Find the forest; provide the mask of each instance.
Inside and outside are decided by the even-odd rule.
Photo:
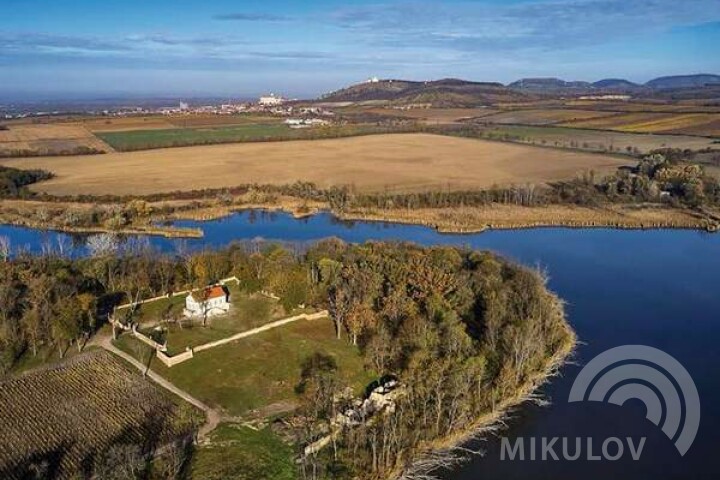
[[[0,369],[9,374],[20,359],[50,348],[57,360],[73,346],[80,347],[104,321],[114,304],[195,286],[202,286],[229,275],[236,275],[245,291],[267,290],[279,295],[287,309],[302,303],[329,309],[339,340],[359,345],[367,369],[380,377],[397,378],[403,387],[393,413],[383,414],[355,428],[344,429],[334,437],[332,446],[311,455],[299,455],[298,479],[349,478],[374,479],[391,478],[416,467],[416,461],[431,450],[448,446],[447,439],[467,434],[480,416],[504,409],[510,401],[516,401],[566,355],[575,343],[573,334],[565,321],[562,302],[547,289],[543,275],[488,253],[450,247],[425,248],[402,243],[369,243],[353,246],[331,238],[305,249],[254,242],[233,245],[223,250],[160,255],[140,243],[120,245],[103,234],[91,240],[91,256],[72,260],[51,252],[36,256],[20,255],[0,263]],[[343,388],[331,359],[318,352],[298,368],[298,398],[301,406],[290,418],[289,442],[298,450],[334,429],[332,420],[348,400],[337,395]]]

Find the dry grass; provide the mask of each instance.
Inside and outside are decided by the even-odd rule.
[[[93,132],[118,131],[145,129],[161,129],[176,128],[167,116],[155,116],[146,116],[138,117],[134,116],[128,117],[114,117],[110,118],[104,117],[99,118],[95,117],[81,118],[76,122],[70,124],[80,125]]]
[[[607,205],[599,207],[586,207],[570,205],[555,205],[534,207],[494,204],[486,207],[471,207],[404,210],[400,209],[387,210],[359,209],[343,214],[341,218],[355,220],[375,220],[427,225],[444,232],[475,232],[491,229],[507,229],[554,226],[577,227],[646,228],[707,228],[709,224],[704,216],[691,211],[655,205]]]
[[[43,125],[21,124],[9,124],[7,130],[0,130],[0,156],[3,152],[24,151],[53,155],[65,151],[71,151],[78,147],[86,147],[104,151],[111,150],[108,146],[82,126],[76,125],[51,124]]]
[[[613,171],[628,160],[610,156],[540,148],[528,146],[425,134],[394,134],[326,140],[204,146],[78,157],[20,159],[5,160],[3,164],[19,168],[45,168],[55,173],[57,177],[32,187],[38,190],[58,195],[79,194],[146,194],[208,188],[219,188],[251,183],[285,185],[300,180],[314,182],[320,186],[351,185],[362,191],[420,191],[432,189],[458,189],[485,188],[496,184],[539,183],[570,178],[582,171],[593,169],[600,173]]]

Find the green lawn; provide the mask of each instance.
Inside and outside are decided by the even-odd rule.
[[[160,299],[156,301],[140,305],[135,310],[133,320],[141,324],[148,323],[154,324],[162,320],[163,315],[168,309],[173,316],[180,316],[184,308],[185,304],[186,295],[180,295],[173,297]],[[128,309],[118,310],[118,316],[122,316]]]
[[[140,331],[160,341],[167,339],[168,354],[173,355],[185,351],[187,347],[194,347],[258,327],[270,322],[301,313],[311,313],[313,309],[296,309],[288,314],[276,300],[257,294],[248,295],[233,285],[229,285],[230,296],[233,307],[228,314],[209,318],[205,326],[202,326],[202,319],[186,320],[182,324],[171,323],[166,326],[166,330],[158,337],[152,331],[153,327],[158,324],[166,310],[170,308],[175,317],[181,317],[185,302],[184,295],[145,304],[141,305],[135,313],[135,320],[141,324]]]
[[[211,434],[209,443],[197,449],[194,453],[190,471],[192,479],[215,480],[235,479],[240,480],[292,480],[296,478],[296,468],[293,461],[293,450],[268,429],[257,431],[247,427],[229,424],[222,424]]]
[[[345,339],[336,339],[332,322],[328,318],[310,321],[303,320],[209,350],[200,352],[192,359],[168,369],[157,359],[152,360],[151,367],[181,388],[207,403],[222,408],[232,415],[242,415],[251,410],[279,402],[296,400],[294,389],[299,381],[302,361],[313,353],[320,352],[333,356],[336,360],[343,383],[354,388],[358,394],[376,377],[370,372],[365,371],[360,351]],[[117,343],[118,347],[137,357],[141,349],[134,347],[140,342],[125,334]]]
[[[332,138],[377,133],[388,133],[388,127],[380,127],[372,125],[348,125],[340,126],[293,129],[282,123],[258,123],[217,127],[160,129],[156,130],[140,130],[94,133],[101,139],[118,151],[132,151],[159,148],[228,143]]]

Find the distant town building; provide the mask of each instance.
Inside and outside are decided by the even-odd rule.
[[[190,109],[189,104],[185,102],[180,102],[179,105],[179,109],[182,111],[186,111]]]
[[[224,314],[228,312],[230,308],[230,293],[224,285],[213,285],[191,293],[186,298],[186,305],[183,313],[188,318],[200,317],[207,318],[212,316]]]
[[[277,106],[281,105],[287,101],[282,96],[277,96],[271,93],[270,95],[266,96],[260,96],[258,103],[262,106]]]
[[[379,78],[374,76],[374,77],[369,78],[366,82],[367,83],[379,83]]]

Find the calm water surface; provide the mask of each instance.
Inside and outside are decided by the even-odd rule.
[[[206,237],[184,241],[153,238],[145,240],[158,249],[218,247],[234,241],[259,238],[306,243],[332,235],[354,243],[369,240],[406,240],[428,245],[439,244],[462,245],[492,250],[528,265],[544,267],[550,275],[550,287],[566,300],[569,320],[581,340],[576,359],[577,365],[569,365],[544,391],[553,404],[547,407],[523,406],[516,411],[503,435],[511,437],[593,437],[596,446],[608,437],[647,437],[640,461],[631,461],[628,454],[617,461],[500,461],[500,442],[496,437],[475,446],[486,451],[485,456],[444,475],[448,479],[653,479],[720,478],[720,236],[692,231],[628,231],[597,229],[540,229],[490,232],[476,235],[444,235],[424,227],[362,222],[355,223],[339,222],[326,213],[298,221],[285,214],[246,211],[222,220],[207,222],[178,222],[180,226],[202,227]],[[672,355],[686,367],[698,387],[702,408],[700,429],[692,447],[683,458],[656,425],[646,420],[643,404],[632,401],[621,407],[607,404],[567,403],[569,388],[582,365],[607,348],[628,344],[642,344],[657,347]],[[84,254],[83,238],[0,225],[0,235],[10,237],[13,247],[38,251],[45,245],[59,245],[76,255]]]

